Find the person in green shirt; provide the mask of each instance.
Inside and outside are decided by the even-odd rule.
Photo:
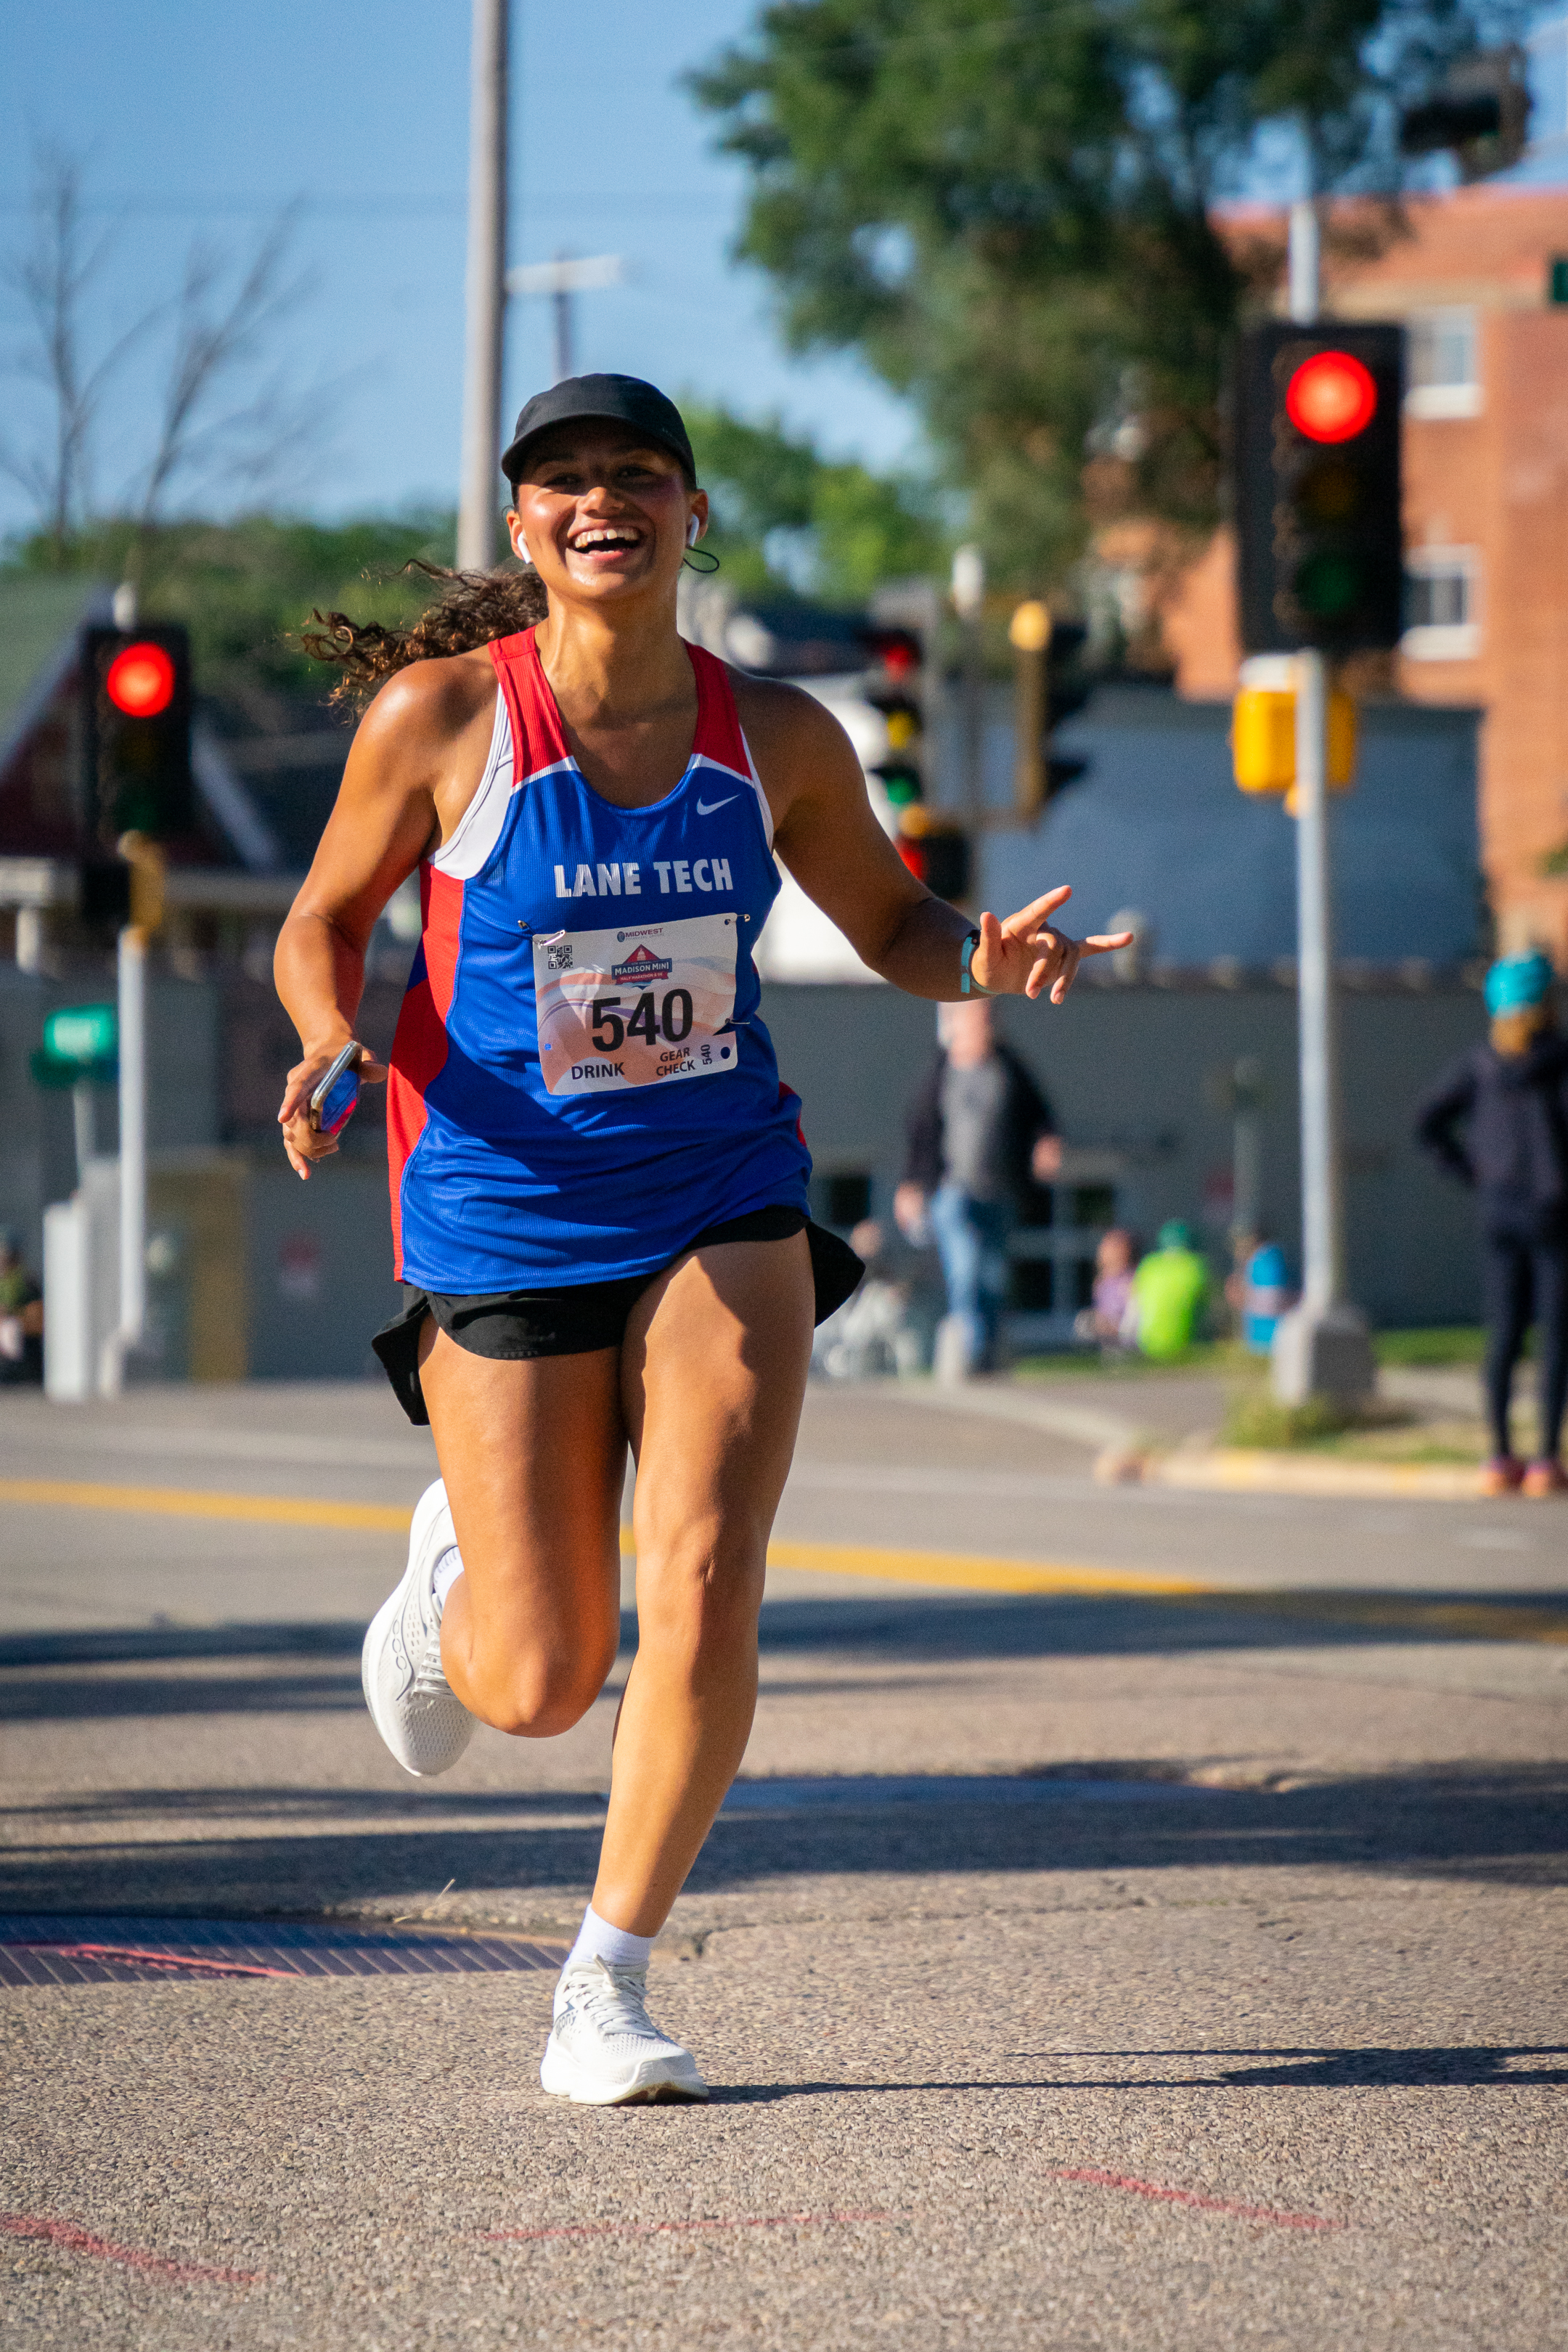
[[[41,1289],[22,1258],[18,1238],[13,1232],[0,1228],[0,1384],[41,1384],[43,1378],[43,1311]]]
[[[1191,1228],[1182,1220],[1170,1220],[1159,1229],[1156,1248],[1143,1258],[1135,1271],[1132,1286],[1139,1350],[1150,1360],[1161,1362],[1175,1360],[1194,1343],[1207,1300],[1209,1274],[1204,1257],[1194,1248]]]

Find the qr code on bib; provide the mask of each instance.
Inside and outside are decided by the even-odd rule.
[[[574,951],[571,942],[549,946],[546,952],[547,968],[552,971],[562,971],[573,968]]]

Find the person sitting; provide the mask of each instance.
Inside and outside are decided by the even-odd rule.
[[[1139,1351],[1154,1362],[1167,1362],[1182,1356],[1196,1340],[1208,1296],[1208,1270],[1204,1257],[1194,1248],[1191,1227],[1184,1221],[1173,1218],[1160,1227],[1156,1248],[1143,1258],[1133,1277],[1132,1287]]]
[[[10,1230],[0,1230],[0,1384],[41,1385],[44,1376],[44,1312],[41,1288],[23,1259],[17,1236]]]
[[[1483,1303],[1488,1333],[1485,1380],[1493,1452],[1483,1475],[1484,1491],[1544,1496],[1568,1490],[1559,1449],[1568,1386],[1568,1039],[1554,1023],[1552,966],[1543,953],[1531,952],[1494,962],[1485,982],[1490,1034],[1450,1066],[1419,1106],[1415,1132],[1423,1147],[1477,1193],[1482,1234]],[[1512,1379],[1533,1316],[1537,1328],[1541,1370],[1538,1453],[1528,1467],[1513,1454],[1510,1425]]]
[[[1133,1290],[1137,1249],[1131,1233],[1115,1227],[1102,1235],[1096,1251],[1096,1271],[1092,1290],[1092,1304],[1075,1318],[1075,1333],[1079,1338],[1098,1342],[1103,1354],[1112,1355],[1136,1346],[1137,1318]]]

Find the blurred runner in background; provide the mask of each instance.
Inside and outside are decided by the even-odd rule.
[[[1419,1108],[1416,1133],[1423,1146],[1479,1194],[1483,1242],[1483,1293],[1488,1338],[1485,1378],[1494,1453],[1485,1473],[1486,1491],[1542,1496],[1568,1490],[1559,1451],[1568,1381],[1568,1041],[1555,1024],[1552,1004],[1552,968],[1544,955],[1534,952],[1497,961],[1488,975],[1485,998],[1492,1018],[1489,1037],[1450,1066]],[[1511,1451],[1510,1412],[1513,1374],[1533,1318],[1538,1334],[1540,1421],[1537,1458],[1527,1467]]]

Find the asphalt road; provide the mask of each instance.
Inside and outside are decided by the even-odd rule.
[[[359,1633],[402,1564],[395,1521],[432,1472],[428,1447],[374,1388],[156,1391],[73,1412],[0,1396],[0,1936],[151,1949],[198,1919],[250,1939],[274,1974],[94,1964],[105,1981],[0,1988],[0,2313],[7,2343],[80,2347],[635,2346],[1187,2347],[1547,2347],[1563,2336],[1568,1508],[1287,1501],[1094,1486],[1086,1451],[1019,1426],[867,1392],[813,1391],[763,1618],[763,1697],[742,1781],[678,1906],[654,1966],[654,2011],[693,2042],[717,2091],[710,2108],[589,2114],[544,2100],[536,2077],[552,1979],[537,1949],[572,1933],[593,1872],[616,1686],[573,1735],[534,1746],[482,1732],[455,1773],[426,1788],[396,1772],[359,1703]],[[442,1931],[454,1949],[512,1953],[494,1973],[303,1976],[268,1936],[417,1956]]]

